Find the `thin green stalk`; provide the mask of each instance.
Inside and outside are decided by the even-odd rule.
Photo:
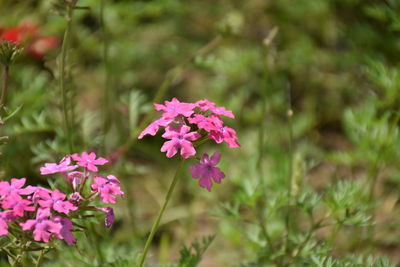
[[[290,230],[290,214],[289,210],[291,203],[292,189],[293,167],[293,129],[292,120],[293,112],[291,104],[291,96],[290,87],[288,87],[288,93],[287,91],[288,99],[288,108],[287,115],[288,121],[289,141],[288,154],[289,152],[288,175],[288,190],[287,194],[289,201],[289,206],[285,216],[285,223],[286,235],[284,244],[285,250],[287,253],[288,251],[288,245]]]
[[[105,7],[105,0],[100,0],[100,23],[102,31],[103,41],[103,55],[105,75],[104,85],[103,92],[103,148],[105,153],[106,150],[105,138],[110,127],[112,121],[111,117],[113,113],[111,103],[112,103],[112,99],[111,80],[110,75],[111,71],[111,67],[109,63],[109,39],[104,17]]]
[[[73,148],[72,138],[72,134],[68,111],[68,107],[67,90],[65,84],[65,68],[68,48],[71,36],[70,35],[72,23],[72,18],[75,2],[74,2],[67,5],[67,12],[66,17],[67,23],[64,35],[61,51],[59,67],[59,87],[62,94],[62,98],[63,116],[65,132],[70,153],[73,153],[74,149]]]
[[[8,89],[9,79],[9,72],[10,68],[9,65],[4,65],[3,72],[3,78],[2,89],[0,101],[0,107],[2,107],[5,105],[6,97]]]
[[[169,188],[163,204],[152,227],[149,235],[146,242],[140,262],[139,267],[142,267],[146,258],[150,245],[158,228],[160,222],[164,212],[170,200],[175,187],[181,175],[180,174],[184,165],[185,159],[183,158],[182,157],[178,166],[173,179]]]
[[[36,265],[34,266],[39,267],[43,258],[45,253],[45,249],[44,249],[42,250],[41,250],[40,254],[36,262]]]

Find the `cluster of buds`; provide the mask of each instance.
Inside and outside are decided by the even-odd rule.
[[[116,196],[124,194],[121,189],[117,178],[111,175],[105,176],[99,176],[97,166],[107,164],[107,160],[103,158],[96,158],[95,152],[90,154],[84,152],[80,155],[74,154],[63,158],[60,163],[47,163],[40,169],[41,175],[61,174],[71,189],[68,196],[57,189],[52,190],[38,186],[25,186],[26,178],[18,179],[14,178],[9,181],[0,181],[0,205],[2,209],[0,213],[0,236],[12,235],[17,237],[21,235],[30,236],[31,241],[46,242],[56,239],[63,240],[69,245],[76,244],[76,239],[72,232],[85,230],[74,222],[94,215],[86,212],[100,212],[105,213],[105,226],[110,228],[114,220],[114,213],[112,207],[101,207],[94,205],[100,201],[107,204],[116,202]]]
[[[36,59],[41,59],[50,51],[58,47],[59,45],[59,41],[57,37],[49,36],[44,36],[40,34],[39,28],[35,25],[29,22],[24,22],[20,25],[15,27],[9,28],[0,28],[0,41],[6,42],[26,48],[27,54],[32,57]]]
[[[196,155],[195,145],[209,139],[219,144],[225,142],[230,147],[240,147],[235,130],[229,127],[224,125],[222,117],[235,118],[233,112],[223,107],[219,107],[214,103],[206,99],[191,103],[180,102],[177,98],[173,98],[172,101],[165,101],[164,105],[160,104],[154,104],[155,110],[163,112],[160,118],[151,123],[147,128],[145,128],[138,138],[141,139],[146,135],[156,135],[160,128],[164,129],[163,138],[168,139],[161,148],[161,152],[165,152],[168,158],[172,157],[179,152],[182,157],[186,159]],[[225,177],[224,173],[216,166],[219,162],[221,157],[221,153],[215,152],[210,158],[206,153],[199,159],[199,163],[190,167],[190,172],[194,178],[199,180],[199,185],[211,192],[212,184],[212,180],[217,183],[221,183],[221,179]]]

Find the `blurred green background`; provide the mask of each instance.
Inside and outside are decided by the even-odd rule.
[[[163,199],[177,163],[160,152],[162,137],[148,137],[137,142],[135,135],[141,122],[152,109],[152,102],[162,86],[165,93],[158,95],[162,101],[176,97],[185,103],[206,98],[233,111],[237,118],[226,123],[237,130],[241,149],[230,149],[224,145],[209,144],[200,150],[207,152],[219,151],[223,154],[221,167],[227,175],[222,184],[214,187],[211,193],[199,187],[186,170],[156,236],[149,260],[150,266],[167,266],[178,259],[180,247],[206,235],[217,234],[199,266],[277,266],[267,260],[263,263],[263,255],[271,254],[259,236],[260,229],[251,223],[256,219],[259,200],[269,207],[288,186],[288,175],[297,175],[299,190],[323,195],[329,186],[339,181],[360,181],[361,190],[367,190],[369,177],[375,177],[373,199],[364,200],[368,211],[374,205],[375,236],[365,245],[362,233],[358,233],[354,226],[328,227],[316,232],[313,237],[319,249],[309,248],[297,266],[331,266],[311,263],[315,253],[341,259],[349,255],[386,256],[394,263],[400,262],[399,195],[400,176],[398,156],[400,149],[396,122],[391,124],[399,109],[400,2],[395,0],[201,0],[92,1],[80,0],[78,5],[86,8],[75,10],[67,67],[68,85],[74,119],[74,140],[76,152],[91,150],[115,160],[109,170],[123,181],[126,196],[121,205],[116,205],[117,223],[110,232],[105,233],[101,225],[93,230],[90,237],[82,236],[77,249],[61,246],[61,252],[49,254],[48,266],[128,266],[141,250],[150,226]],[[62,126],[61,99],[57,81],[57,50],[47,54],[43,60],[34,60],[24,55],[12,66],[7,107],[11,109],[23,106],[0,130],[10,138],[2,148],[1,165],[2,177],[28,177],[31,184],[47,184],[37,171],[43,162],[56,162],[68,152]],[[7,28],[29,21],[38,25],[42,34],[62,38],[67,23],[54,7],[54,1],[0,0],[0,27]],[[272,238],[278,240],[283,233],[283,216],[266,216]],[[307,226],[303,215],[296,211],[294,223],[299,234],[305,233]],[[237,216],[224,216],[221,210],[228,206],[237,212]],[[332,266],[366,266],[370,265],[345,265],[344,261]],[[290,122],[287,116],[288,109],[294,111]],[[293,131],[292,145],[290,141],[290,124]],[[321,248],[326,241],[330,248]]]

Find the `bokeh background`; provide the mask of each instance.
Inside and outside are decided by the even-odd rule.
[[[142,122],[151,113],[154,97],[160,102],[176,97],[182,101],[191,102],[206,98],[234,111],[236,118],[226,123],[236,129],[241,147],[237,149],[209,143],[200,149],[209,153],[217,150],[223,154],[221,166],[227,176],[221,185],[216,185],[211,193],[199,187],[187,170],[184,174],[154,241],[149,258],[149,266],[170,266],[179,259],[180,247],[208,235],[217,235],[198,266],[277,266],[264,258],[271,254],[260,236],[260,227],[254,223],[264,206],[279,207],[279,193],[287,192],[289,175],[297,177],[294,187],[297,191],[321,195],[322,199],[314,203],[319,215],[332,208],[331,215],[343,208],[345,213],[364,211],[375,221],[375,233],[372,238],[364,239],[362,223],[324,227],[312,236],[317,246],[305,251],[302,260],[292,266],[330,266],[325,262],[319,264],[312,257],[329,257],[344,261],[332,266],[367,266],[361,258],[371,256],[387,257],[394,265],[400,261],[399,203],[399,139],[397,134],[400,76],[398,71],[400,55],[400,2],[393,0],[201,0],[92,1],[80,0],[77,4],[83,8],[74,11],[72,36],[67,67],[69,95],[74,116],[74,140],[76,152],[93,151],[114,161],[109,170],[122,180],[126,194],[121,204],[116,206],[117,222],[109,232],[99,225],[86,236],[82,234],[77,249],[60,245],[60,252],[48,254],[47,266],[130,266],[141,250],[152,222],[161,204],[177,164],[176,159],[168,159],[159,150],[163,141],[161,137],[147,137],[139,141],[135,139]],[[57,57],[60,51],[58,46],[39,60],[23,53],[12,67],[7,105],[11,110],[22,107],[0,130],[10,139],[1,147],[1,178],[28,177],[30,184],[49,184],[37,171],[43,162],[56,162],[68,152],[62,125],[61,96],[57,83]],[[61,44],[66,22],[52,0],[0,0],[0,28],[11,28],[27,21],[38,26],[42,35],[57,37]],[[322,205],[332,187],[342,192],[339,181],[355,183],[358,187],[350,194],[349,207]],[[284,221],[278,207],[275,214],[265,217],[270,234],[277,243],[284,234]],[[295,209],[293,223],[298,235],[306,234],[308,224],[303,213]],[[362,265],[344,265],[348,257]],[[368,197],[369,181],[373,181],[372,197]],[[290,109],[294,116],[286,116]]]

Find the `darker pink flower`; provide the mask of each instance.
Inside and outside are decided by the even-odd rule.
[[[200,163],[189,167],[192,176],[196,179],[199,179],[199,185],[204,188],[211,192],[212,184],[212,179],[216,183],[220,184],[222,179],[225,177],[224,173],[216,166],[219,162],[221,157],[221,153],[216,152],[209,158],[208,154],[204,154],[200,160]]]
[[[72,245],[76,244],[76,239],[72,233],[71,232],[73,229],[73,225],[71,221],[71,220],[68,219],[63,217],[57,216],[53,218],[53,220],[54,222],[59,224],[62,226],[61,229],[57,235],[56,233],[56,237],[61,240],[64,240],[68,245]]]
[[[57,189],[56,189],[50,193],[49,193],[45,191],[41,191],[40,195],[40,200],[38,201],[39,205],[43,208],[52,208],[56,211],[62,213],[68,214],[70,211],[77,210],[77,207],[73,205],[70,201],[63,201],[66,197],[66,195],[62,193]]]
[[[217,131],[219,129],[223,126],[223,122],[220,118],[219,116],[212,115],[208,117],[205,116],[201,114],[195,114],[194,116],[188,119],[188,121],[192,124],[196,124],[199,129],[203,129],[208,132],[212,131],[213,130]]]
[[[230,147],[240,147],[240,145],[237,140],[237,138],[236,131],[229,127],[225,126],[215,130],[211,131],[209,137],[215,141],[217,143],[222,143],[224,140],[228,145]]]
[[[76,161],[78,165],[86,168],[91,171],[96,172],[98,171],[98,167],[97,169],[96,165],[103,165],[107,163],[109,161],[105,159],[100,157],[101,158],[96,159],[96,154],[93,152],[89,154],[87,152],[83,152],[80,157],[79,155],[75,153],[76,154],[71,155],[72,159]]]
[[[41,167],[40,170],[41,174],[44,175],[58,173],[63,173],[74,170],[74,169],[78,168],[78,165],[71,165],[70,167],[71,161],[71,159],[68,155],[61,160],[59,164],[53,163],[45,163],[44,167]]]
[[[158,111],[165,111],[162,115],[163,118],[170,119],[174,118],[180,115],[187,117],[191,116],[194,112],[193,109],[194,109],[196,105],[192,103],[187,103],[181,102],[177,99],[173,97],[172,101],[166,101],[165,100],[164,105],[160,104],[154,104],[155,109]]]
[[[106,177],[108,178],[102,177],[94,177],[94,182],[91,186],[92,190],[99,193],[101,200],[105,203],[115,203],[115,199],[117,195],[122,195],[124,194],[121,189],[119,185],[120,183],[118,179],[114,176],[110,175]]]
[[[183,125],[178,128],[167,127],[165,132],[162,137],[167,139],[171,139],[170,141],[166,141],[161,148],[161,152],[167,152],[166,157],[170,158],[175,155],[180,148],[180,153],[183,158],[187,158],[196,154],[196,152],[191,141],[195,141],[202,136],[196,132],[190,132],[190,127]]]
[[[20,225],[24,231],[33,230],[34,241],[38,241],[49,242],[52,235],[59,235],[62,228],[61,224],[49,219],[50,213],[50,209],[39,209],[36,216],[36,219],[31,219],[24,222],[20,223]]]
[[[196,106],[200,108],[200,111],[204,112],[206,111],[210,111],[212,114],[224,116],[231,118],[235,118],[235,117],[232,111],[224,109],[226,108],[224,107],[217,107],[216,104],[206,99],[196,102]]]

